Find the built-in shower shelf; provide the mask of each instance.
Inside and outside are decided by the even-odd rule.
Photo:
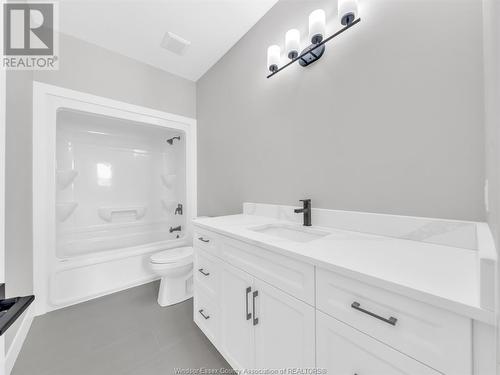
[[[76,202],[59,202],[61,203],[56,203],[56,215],[59,222],[63,222],[67,220],[73,213],[79,204]]]
[[[171,189],[174,187],[177,177],[177,175],[175,174],[162,174],[161,177],[163,184],[166,188]]]
[[[74,180],[78,174],[77,170],[71,169],[57,169],[56,174],[58,188],[62,190],[69,186]]]
[[[100,218],[107,222],[119,221],[128,220],[133,220],[137,221],[141,219],[145,216],[146,212],[146,206],[131,206],[127,207],[102,207],[98,209],[98,213]]]

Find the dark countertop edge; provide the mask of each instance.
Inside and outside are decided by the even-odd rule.
[[[31,296],[20,297],[18,301],[0,318],[0,336],[4,334],[8,329],[23,313],[35,299],[35,295],[29,295]]]

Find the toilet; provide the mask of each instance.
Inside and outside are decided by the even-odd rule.
[[[158,298],[159,305],[165,307],[184,301],[192,297],[192,280],[193,258],[193,247],[181,247],[166,250],[153,254],[150,258],[151,268],[157,275],[161,277],[161,281]]]

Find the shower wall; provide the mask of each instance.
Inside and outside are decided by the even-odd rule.
[[[110,251],[123,251],[146,244],[157,244],[183,237],[184,231],[169,231],[174,228],[185,226],[185,218],[182,214],[186,199],[185,138],[181,131],[71,110],[60,109],[57,114],[56,143],[56,256],[61,259],[65,259]]]

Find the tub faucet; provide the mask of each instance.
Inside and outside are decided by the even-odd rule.
[[[303,208],[301,209],[295,209],[294,212],[297,213],[303,213],[303,225],[306,226],[311,226],[311,199],[305,199],[299,201],[303,202]]]
[[[169,232],[172,233],[175,231],[181,231],[182,229],[180,225],[176,227],[170,227]]]

